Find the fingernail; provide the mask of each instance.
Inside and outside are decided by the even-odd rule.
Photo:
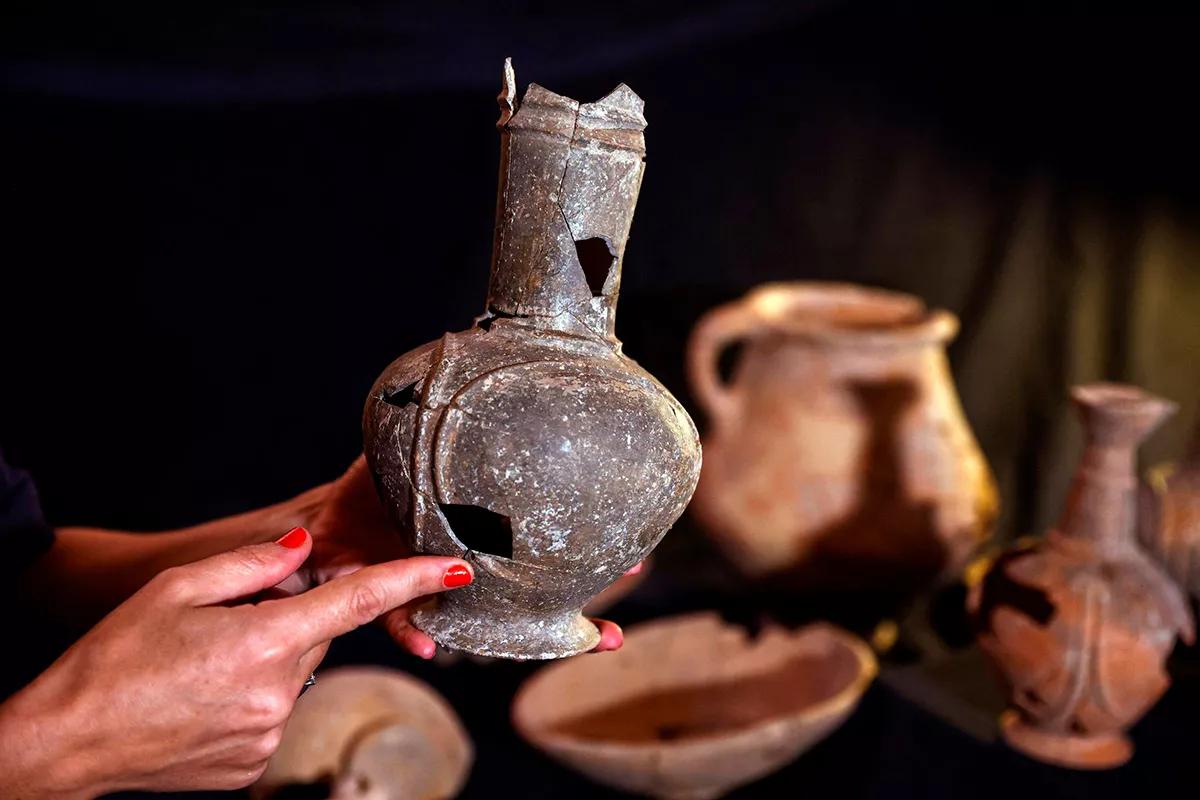
[[[286,548],[295,549],[301,547],[309,534],[304,527],[295,527],[274,542]]]
[[[443,579],[443,585],[447,588],[456,588],[468,585],[472,582],[473,578],[470,570],[464,565],[459,564],[450,567],[445,573]]]
[[[624,573],[625,576],[633,576],[641,573],[644,567],[644,562],[639,562]]]

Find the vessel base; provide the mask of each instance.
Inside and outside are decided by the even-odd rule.
[[[432,638],[436,643],[449,649],[484,656],[518,660],[543,660],[563,658],[586,652],[594,648],[600,641],[600,631],[578,611],[556,617],[515,617],[493,614],[485,616],[451,601],[446,597],[440,597],[437,602],[418,610],[413,617],[413,624]]]
[[[1128,737],[1121,733],[1112,733],[1088,736],[1048,732],[1027,724],[1017,712],[1010,710],[1001,715],[1000,726],[1005,740],[1011,747],[1037,760],[1075,769],[1108,769],[1122,766],[1132,757],[1134,747]]]

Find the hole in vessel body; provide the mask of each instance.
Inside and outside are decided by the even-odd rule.
[[[577,256],[592,294],[595,297],[602,296],[605,284],[616,259],[607,241],[599,236],[575,241]]]
[[[440,510],[446,519],[453,534],[464,546],[473,551],[512,559],[513,547],[511,521],[509,517],[479,506],[455,504],[439,504]]]
[[[384,402],[394,406],[404,406],[416,403],[416,383],[412,382],[393,392],[386,394],[382,398]]]
[[[984,631],[991,630],[991,618],[995,609],[1004,606],[1022,614],[1041,627],[1047,626],[1057,611],[1047,592],[1041,588],[1020,583],[1006,572],[1008,565],[1017,560],[1031,555],[1033,551],[1025,550],[1006,554],[997,559],[987,574],[981,587],[980,604],[975,615],[975,624]]]

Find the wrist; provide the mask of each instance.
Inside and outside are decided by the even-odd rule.
[[[46,675],[44,675],[0,706],[0,796],[19,798],[53,798],[57,800],[85,800],[111,790],[98,767],[101,761],[94,749],[83,744],[79,734],[85,729],[73,703],[67,697],[49,696]]]

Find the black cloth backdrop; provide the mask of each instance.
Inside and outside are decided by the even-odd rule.
[[[260,5],[248,10],[182,7],[139,12],[15,10],[4,32],[6,206],[0,273],[0,442],[11,462],[35,474],[50,520],[149,530],[176,526],[280,499],[333,477],[358,454],[361,400],[389,359],[448,330],[466,327],[482,305],[489,259],[497,159],[496,95],[503,56],[513,56],[518,79],[588,100],[625,81],[646,99],[648,167],[627,253],[617,328],[629,354],[658,376],[697,414],[682,376],[683,341],[700,312],[763,281],[804,278],[855,281],[911,291],[963,317],[951,357],[966,411],[1002,484],[1002,537],[1041,530],[1055,518],[1080,441],[1064,397],[1070,383],[1101,378],[1133,381],[1180,401],[1182,412],[1147,445],[1146,462],[1175,456],[1196,416],[1200,378],[1200,237],[1189,21],[1174,16],[1021,5],[1001,13],[932,3],[708,3],[562,8],[549,5],[407,7],[400,3]],[[970,740],[877,687],[852,723],[792,768],[737,796],[781,797],[818,784],[851,796],[1122,796],[1151,775],[1167,783],[1188,773],[1183,722],[1198,690],[1181,683],[1139,731],[1140,755],[1128,769],[1097,776],[1055,771]],[[468,721],[481,753],[466,797],[481,797],[501,774],[515,797],[608,796],[525,749],[506,728],[508,692],[529,666],[435,668],[404,664],[439,685]],[[400,662],[378,634],[370,630],[335,648],[330,660]],[[622,621],[675,608],[655,584]],[[668,538],[666,557],[704,546],[692,530]]]

